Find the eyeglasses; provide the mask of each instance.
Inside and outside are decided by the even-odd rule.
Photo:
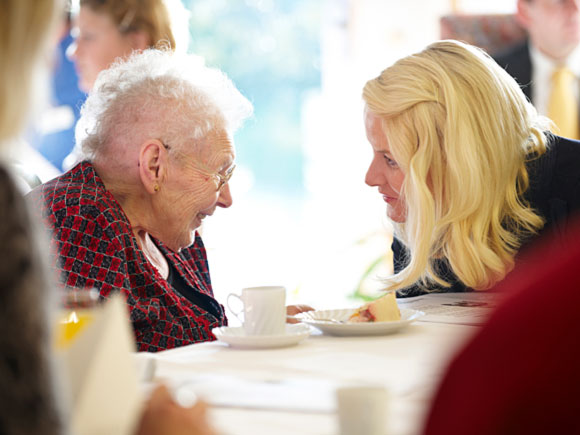
[[[197,170],[206,174],[214,178],[217,183],[217,187],[216,192],[220,192],[223,187],[228,183],[232,176],[235,168],[237,168],[235,164],[230,167],[224,175],[218,172],[214,172],[210,170],[206,167],[200,161],[194,160],[194,164]],[[172,149],[163,142],[161,142],[164,147],[168,150]]]
[[[218,193],[224,186],[224,185],[228,183],[236,167],[235,163],[234,165],[233,165],[229,168],[225,174],[226,175],[223,175],[218,172],[213,174],[213,175],[218,177],[217,189]]]

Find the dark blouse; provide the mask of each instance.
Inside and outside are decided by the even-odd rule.
[[[536,159],[531,160],[527,165],[529,175],[530,185],[524,196],[532,208],[545,219],[545,224],[540,232],[524,242],[520,250],[521,253],[537,240],[548,234],[553,238],[553,247],[564,246],[567,242],[565,235],[573,217],[580,212],[580,141],[555,136],[546,153]],[[417,284],[397,292],[397,297],[410,297],[430,293],[464,292],[472,290],[459,281],[445,260],[438,260],[435,264],[435,270],[452,285],[448,288],[437,286],[427,289]],[[403,244],[395,237],[392,244],[395,273],[399,272],[408,264],[407,251]]]
[[[171,262],[168,262],[169,268],[169,275],[167,280],[171,286],[177,293],[186,298],[193,304],[209,312],[218,318],[221,314],[221,310],[220,306],[215,299],[207,295],[197,291],[194,287],[189,286],[185,280],[181,276]]]

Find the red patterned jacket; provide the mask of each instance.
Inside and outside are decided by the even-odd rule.
[[[215,302],[219,309],[219,317],[195,305],[175,291],[148,261],[138,246],[127,217],[119,204],[105,187],[91,163],[82,162],[68,172],[40,186],[29,194],[42,218],[52,232],[51,243],[52,251],[57,253],[51,264],[60,274],[60,282],[66,286],[81,288],[93,287],[99,289],[101,296],[105,298],[113,292],[120,291],[126,298],[139,350],[152,352],[215,339],[210,330],[215,327],[226,325],[227,321],[223,307]],[[158,247],[188,285],[200,293],[213,297],[206,253],[201,239],[197,233],[194,244],[176,253],[168,249],[159,241],[155,240]]]

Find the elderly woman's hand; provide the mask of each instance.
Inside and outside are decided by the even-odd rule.
[[[290,305],[286,307],[287,316],[293,316],[300,313],[309,311],[313,311],[315,309],[307,305],[302,304],[298,305]],[[299,320],[287,317],[287,323],[299,323]]]
[[[166,386],[161,385],[155,389],[146,405],[142,415],[136,435],[215,435],[215,431],[211,427],[207,420],[207,405],[202,402],[198,402],[191,407],[182,407],[174,401]]]

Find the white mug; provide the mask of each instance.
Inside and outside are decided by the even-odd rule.
[[[286,291],[284,287],[280,286],[264,286],[262,287],[251,287],[242,289],[242,293],[241,297],[236,294],[230,294],[227,298],[227,305],[231,312],[239,318],[240,312],[236,312],[230,305],[230,298],[234,297],[242,301],[243,305],[244,319],[240,319],[243,323],[244,330],[247,335],[281,335],[285,333],[286,327],[286,312],[285,303]]]
[[[385,435],[387,432],[387,409],[388,397],[386,389],[381,387],[361,386],[339,388],[336,393],[340,432],[340,435],[356,435],[360,434],[371,435]]]

